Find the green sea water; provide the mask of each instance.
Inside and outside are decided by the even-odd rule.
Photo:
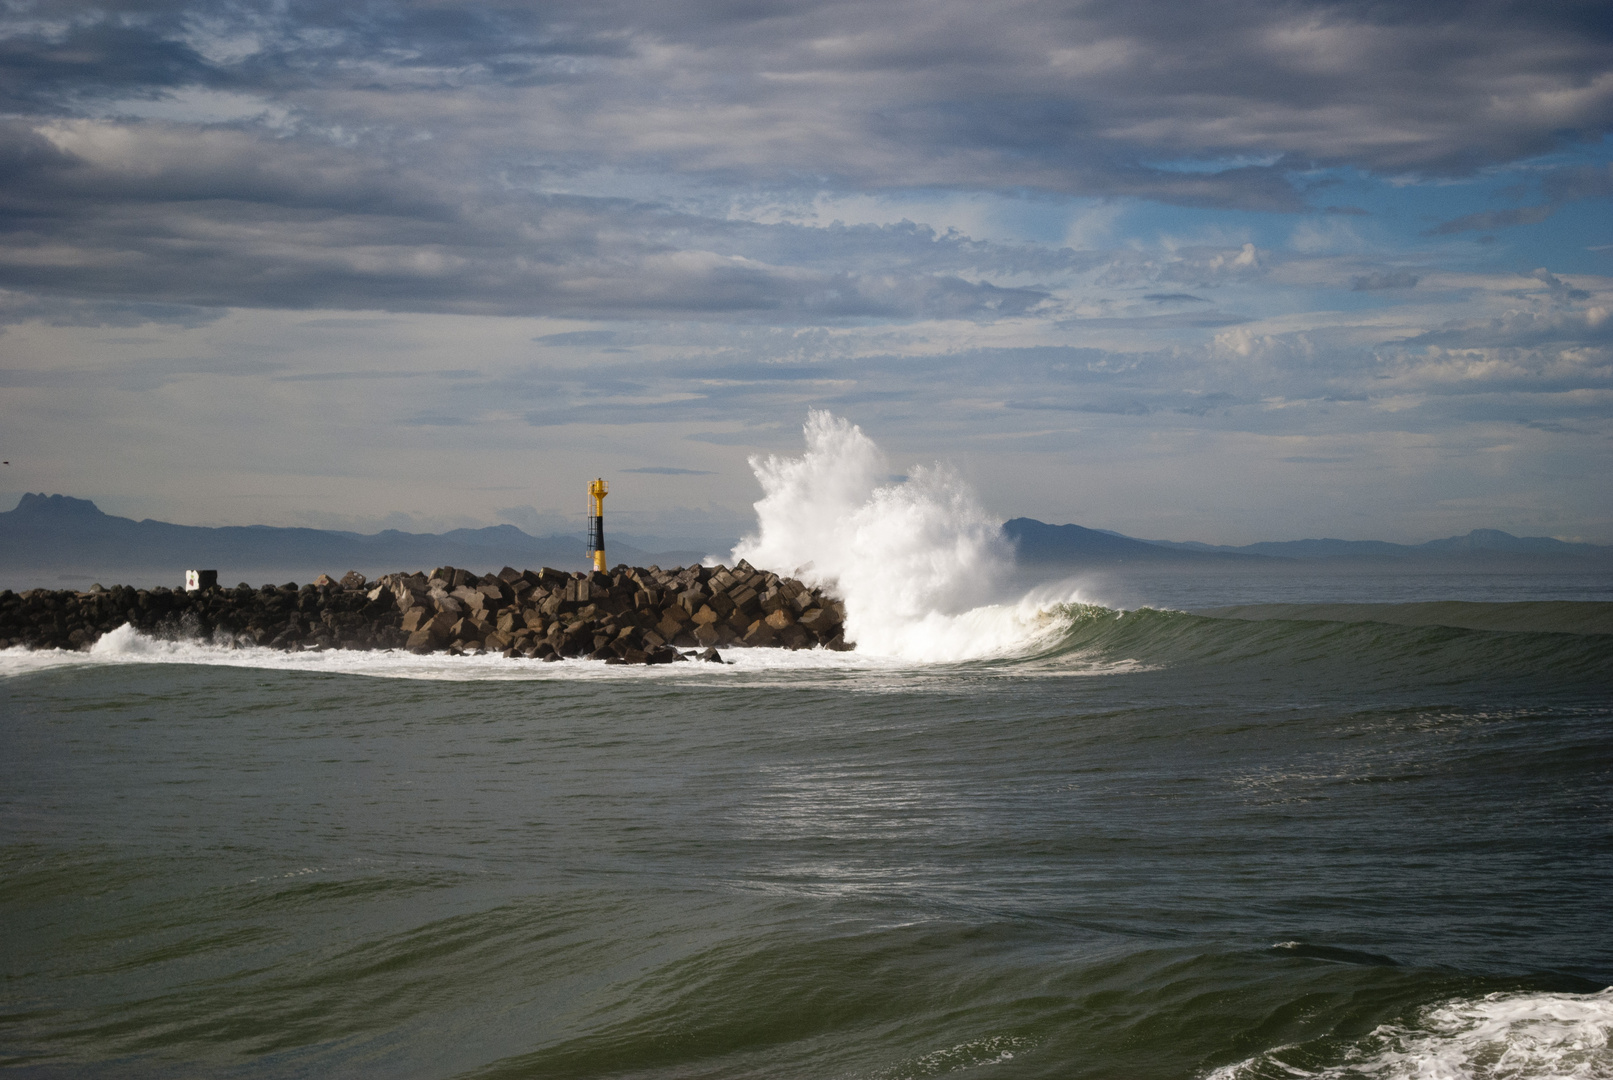
[[[0,1066],[24,1077],[910,1078],[925,1077],[1613,1077],[1613,642],[1585,607],[1558,605],[1551,632],[1284,616],[1257,620],[1078,607],[1030,654],[951,664],[752,651],[732,666],[681,664],[651,669],[390,655],[284,655],[124,638],[93,656],[0,653]]]

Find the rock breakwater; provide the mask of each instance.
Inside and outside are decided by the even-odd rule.
[[[721,648],[758,647],[851,649],[843,636],[844,609],[838,600],[795,579],[757,570],[742,560],[735,567],[617,568],[609,573],[568,573],[548,568],[481,575],[449,566],[427,573],[395,573],[370,581],[353,571],[338,581],[323,576],[314,583],[183,590],[94,587],[87,592],[35,589],[20,594],[0,591],[0,647],[89,648],[104,634],[126,624],[156,636],[283,649],[405,649],[416,652],[485,652],[536,659],[586,657],[612,663],[662,663],[688,659],[693,650],[711,660]]]

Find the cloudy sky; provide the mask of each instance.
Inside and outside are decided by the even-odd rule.
[[[1323,536],[1419,541],[1485,527],[1613,544],[1613,7],[1606,0],[1312,3],[1253,0],[882,0],[878,3],[693,0],[56,3],[2,0],[0,26],[0,498],[38,490],[91,497],[111,512],[192,523],[431,528],[510,521],[538,534],[576,526],[589,476],[608,478],[616,529],[674,537],[737,535],[752,520],[749,454],[796,450],[809,406],[848,416],[888,450],[894,469],[946,458],[971,479],[992,511],[1165,538],[1231,542]]]

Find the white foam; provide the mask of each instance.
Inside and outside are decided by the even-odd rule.
[[[1212,1072],[1206,1080],[1240,1080],[1277,1074],[1323,1080],[1369,1077],[1399,1080],[1613,1080],[1613,990],[1592,994],[1544,993],[1492,994],[1476,1000],[1447,1001],[1427,1008],[1410,1025],[1383,1025],[1345,1049],[1341,1059],[1329,1065],[1305,1067],[1293,1063],[1299,1056],[1288,1046]]]
[[[772,672],[900,671],[912,666],[889,658],[823,650],[735,649],[723,651],[724,665],[693,662],[657,665],[610,665],[578,658],[551,663],[492,655],[413,654],[405,651],[317,650],[284,651],[251,645],[174,640],[151,636],[126,624],[102,636],[89,651],[0,649],[0,678],[56,669],[157,664],[246,668],[444,681],[525,681],[540,680],[706,678]]]
[[[795,574],[844,598],[847,636],[863,654],[929,662],[1027,654],[1051,645],[1069,628],[1074,616],[1061,605],[1083,603],[1076,586],[1044,590],[1005,602],[998,596],[1012,568],[1013,552],[997,521],[981,507],[970,487],[948,465],[918,466],[894,481],[883,453],[858,427],[827,412],[813,410],[804,427],[806,450],[800,458],[753,457],[750,462],[765,495],[756,505],[758,529],[735,548],[732,559]]]
[[[743,677],[751,685],[767,685],[777,675],[781,684],[801,686],[818,676],[835,679],[857,674],[854,689],[874,692],[915,687],[926,673],[942,675],[950,668],[861,652],[833,652],[819,648],[795,651],[771,648],[722,650],[723,664],[684,662],[656,665],[609,665],[579,658],[550,663],[496,655],[412,654],[404,651],[304,650],[289,652],[250,645],[175,640],[149,636],[126,624],[103,636],[90,650],[30,650],[21,646],[0,650],[0,679],[48,671],[131,665],[181,665],[286,671],[449,682],[619,680],[645,679],[706,682]],[[1041,675],[1088,676],[1138,670],[1135,662],[1083,656],[1061,658],[1056,670],[1036,670]],[[1023,664],[981,668],[978,673],[1008,676],[1024,669]]]

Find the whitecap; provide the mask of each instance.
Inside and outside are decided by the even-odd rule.
[[[1613,990],[1596,993],[1496,993],[1477,999],[1445,1001],[1423,1009],[1411,1023],[1381,1026],[1367,1036],[1344,1047],[1329,1064],[1315,1063],[1305,1047],[1283,1047],[1210,1073],[1205,1080],[1250,1080],[1272,1076],[1344,1080],[1368,1076],[1385,1080],[1613,1080]]]

